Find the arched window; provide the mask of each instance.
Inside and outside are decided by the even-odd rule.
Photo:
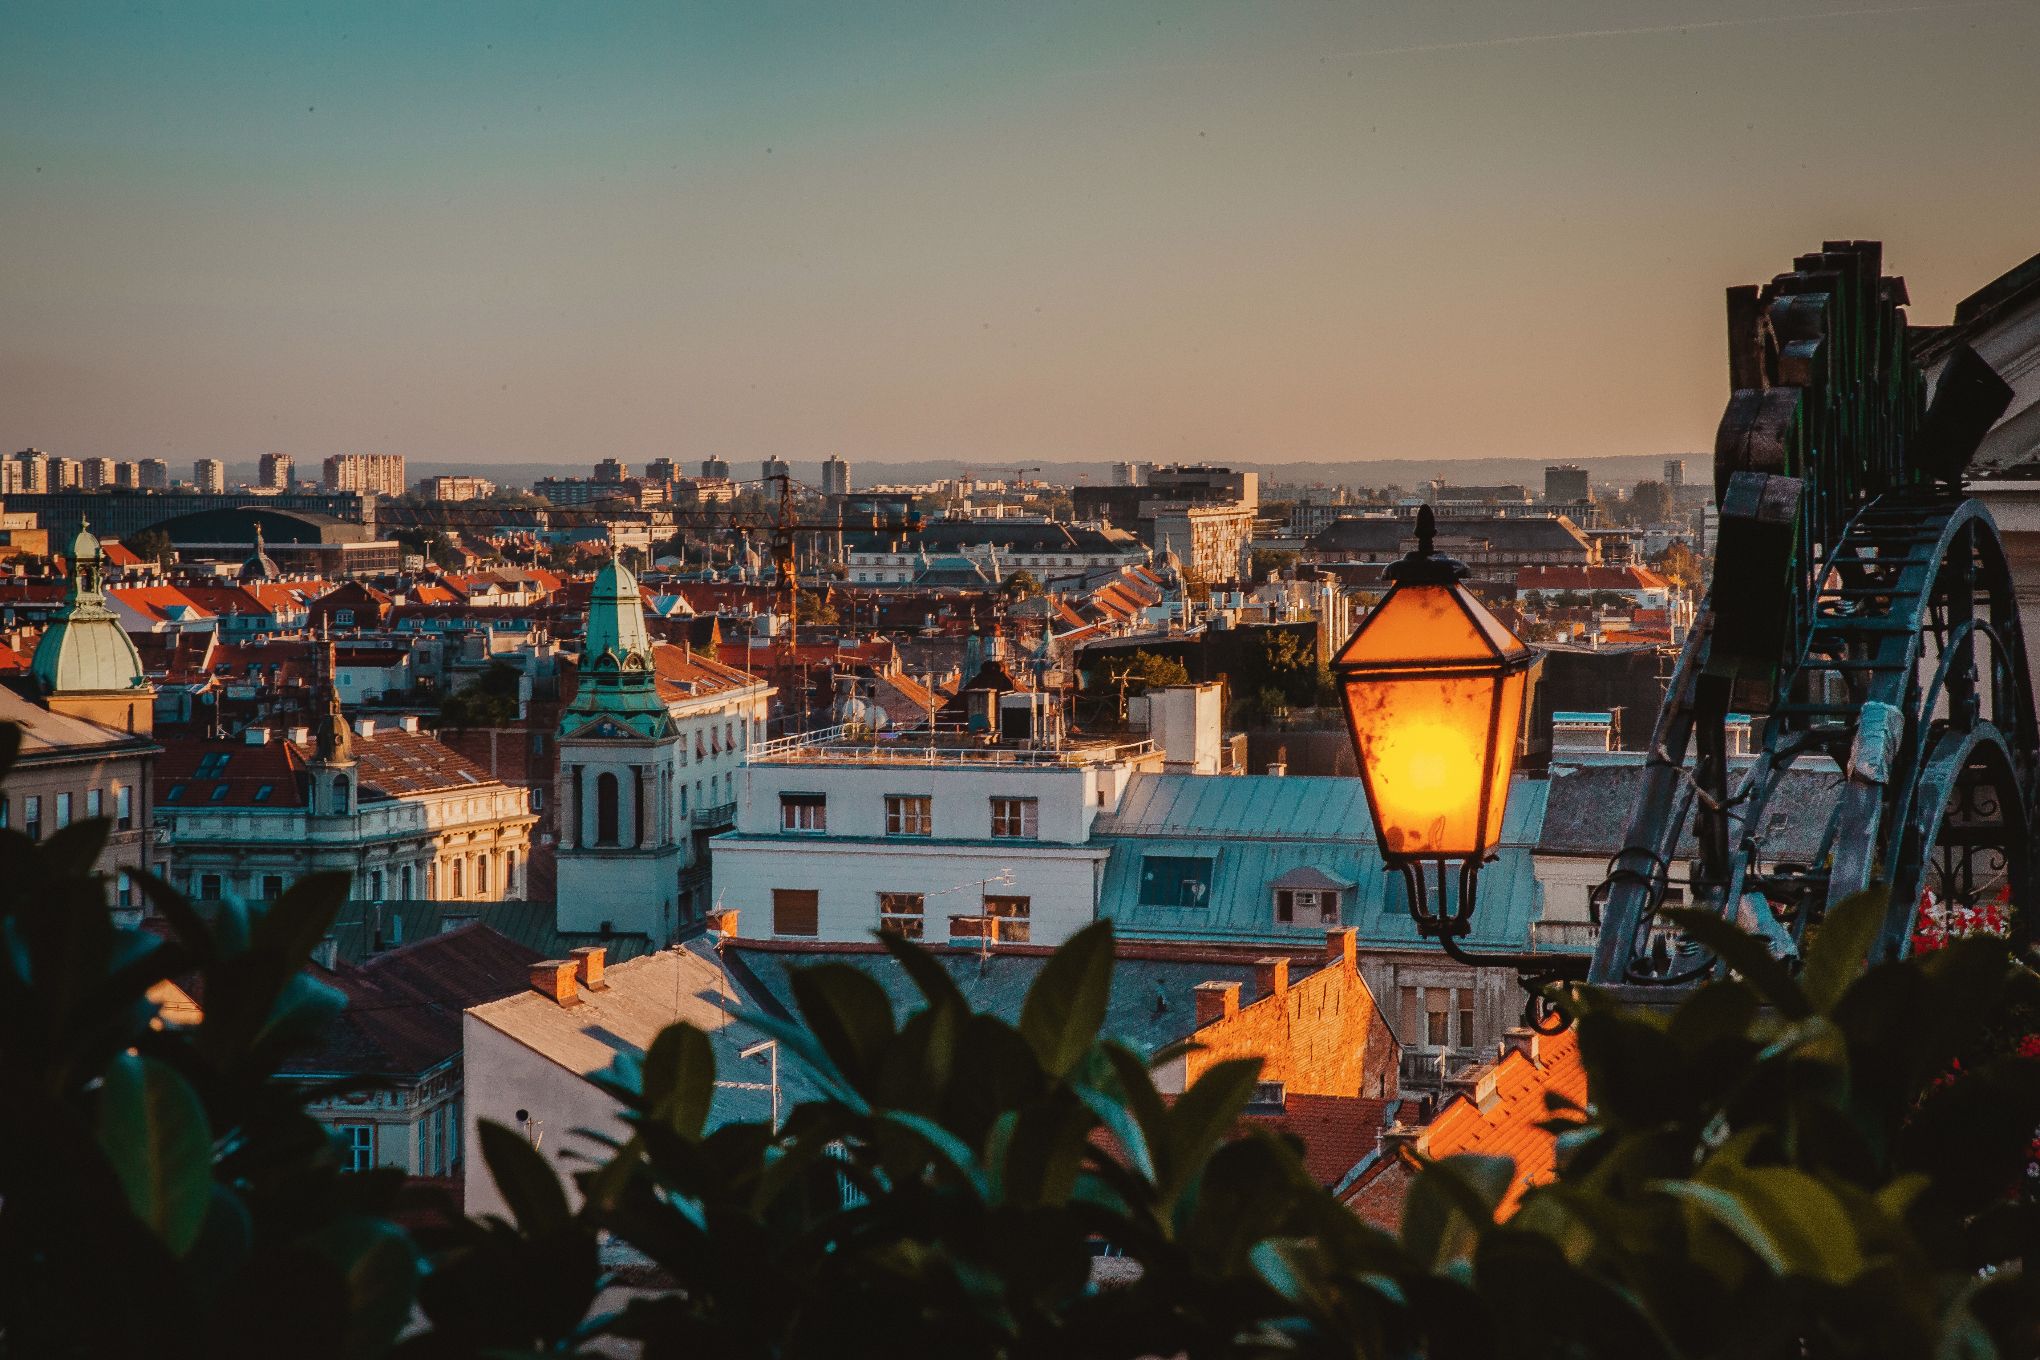
[[[619,786],[616,774],[609,772],[599,774],[596,783],[596,844],[614,846],[619,840]]]
[[[345,775],[335,775],[332,784],[334,811],[344,813],[348,808],[349,800],[348,781]]]

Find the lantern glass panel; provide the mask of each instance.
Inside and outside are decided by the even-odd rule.
[[[1498,690],[1511,693],[1520,708],[1521,676],[1492,673],[1472,676],[1349,679],[1344,687],[1353,733],[1385,849],[1390,855],[1468,857],[1484,854],[1498,835],[1517,718],[1510,714],[1497,724]]]
[[[1501,655],[1521,652],[1523,646],[1477,602],[1452,585],[1398,585],[1363,623],[1338,657],[1335,664],[1391,666],[1398,669],[1428,664],[1485,663]]]
[[[1526,671],[1516,670],[1502,677],[1499,709],[1495,730],[1495,743],[1490,756],[1490,788],[1483,851],[1500,841],[1510,778],[1514,766],[1527,678]]]

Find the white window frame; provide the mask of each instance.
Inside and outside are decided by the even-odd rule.
[[[1039,839],[1039,799],[1034,797],[1015,797],[995,796],[990,799],[991,809],[991,834],[994,839]]]
[[[932,796],[924,794],[889,794],[884,796],[885,832],[887,836],[910,837],[930,837],[933,833]]]

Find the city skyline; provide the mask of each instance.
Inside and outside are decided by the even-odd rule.
[[[1720,292],[1822,237],[1881,237],[1925,324],[2036,249],[2020,228],[2040,204],[2028,135],[2040,103],[2023,65],[2040,34],[2040,9],[2014,1],[1791,10],[1697,0],[1679,10],[1585,0],[1528,13],[1500,7],[1042,6],[969,15],[909,2],[846,10],[621,6],[599,11],[418,6],[396,14],[216,6],[107,13],[15,7],[0,14],[0,235],[14,247],[0,299],[13,323],[0,347],[0,438],[74,457],[252,460],[263,451],[403,453],[415,463],[782,456],[871,461],[1573,459],[1706,449],[1725,394]]]

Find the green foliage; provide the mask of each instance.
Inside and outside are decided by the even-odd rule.
[[[515,668],[501,662],[493,662],[479,677],[442,698],[438,724],[443,728],[454,730],[507,726],[517,721],[520,674]]]
[[[1563,1174],[1497,1221],[1517,1171],[1507,1159],[1462,1156],[1424,1165],[1409,1183],[1399,1237],[1371,1228],[1308,1178],[1290,1141],[1238,1128],[1259,1071],[1254,1060],[1217,1063],[1171,1103],[1132,1050],[1098,1035],[1111,985],[1111,934],[1103,923],[1074,936],[1041,973],[1015,1027],[971,1011],[947,970],[912,943],[885,937],[922,999],[902,1022],[867,974],[834,964],[797,975],[794,1017],[756,1020],[824,1091],[774,1131],[752,1123],[706,1128],[714,1072],[706,1038],[670,1030],[641,1061],[625,1056],[598,1080],[624,1104],[632,1134],[609,1163],[578,1174],[586,1203],[570,1216],[534,1178],[553,1173],[509,1130],[485,1135],[485,1148],[520,1224],[468,1225],[473,1243],[437,1261],[424,1300],[435,1329],[418,1354],[569,1352],[600,1334],[636,1340],[651,1354],[806,1355],[1664,1356],[2027,1355],[2040,1312],[2019,1258],[2038,1241],[2030,1202],[2006,1196],[2040,1116],[2040,1063],[2000,1055],[1949,1075],[1952,1055],[2036,982],[1996,941],[1967,941],[1916,960],[1864,968],[1883,902],[1869,894],[1831,913],[1797,972],[1717,917],[1687,911],[1677,923],[1734,969],[1667,1011],[1637,1011],[1583,988],[1558,998],[1576,1021],[1595,1106],[1562,1116]],[[600,1282],[593,1249],[601,1232],[644,1253],[671,1279],[607,1317],[583,1318]],[[1102,1243],[1133,1266],[1127,1284],[1093,1287],[1091,1252]],[[504,1309],[473,1308],[505,1279],[521,1286]]]
[[[1130,658],[1118,656],[1106,662],[1103,668],[1104,682],[1128,694],[1139,695],[1153,689],[1186,684],[1190,682],[1187,669],[1181,660],[1161,656],[1138,649]]]
[[[410,1315],[419,1258],[408,1237],[386,1217],[398,1188],[395,1174],[342,1175],[334,1140],[303,1108],[301,1091],[273,1077],[280,1058],[332,1020],[342,998],[303,973],[309,948],[329,928],[348,892],[344,876],[312,875],[262,911],[229,900],[209,919],[157,879],[142,882],[173,931],[169,939],[112,924],[104,879],[93,869],[110,827],[98,820],[74,824],[38,844],[9,829],[0,837],[0,1087],[8,1096],[7,1128],[0,1145],[0,1351],[9,1355],[370,1356],[384,1353]],[[167,979],[196,976],[204,1020],[193,1028],[157,1028],[149,989]],[[12,763],[19,733],[0,727],[0,772]]]
[[[1704,582],[1704,565],[1698,555],[1684,544],[1674,542],[1650,562],[1651,567],[1673,584],[1685,590],[1696,591]]]
[[[798,623],[833,624],[839,622],[839,613],[836,605],[828,592],[823,590],[803,590],[798,593],[795,603],[795,616]]]
[[[173,562],[175,554],[174,543],[166,532],[155,528],[147,528],[121,540],[124,546],[138,557],[144,560],[167,566]]]
[[[1002,592],[1008,600],[1019,600],[1041,593],[1042,587],[1041,582],[1030,572],[1021,568],[1010,575],[1002,585]]]
[[[1675,508],[1671,490],[1661,481],[1647,480],[1636,484],[1630,495],[1620,506],[1621,518],[1628,524],[1642,526],[1664,523],[1673,517]]]
[[[1271,575],[1287,575],[1301,562],[1301,554],[1293,551],[1254,549],[1250,555],[1250,573],[1253,581],[1262,581]]]

